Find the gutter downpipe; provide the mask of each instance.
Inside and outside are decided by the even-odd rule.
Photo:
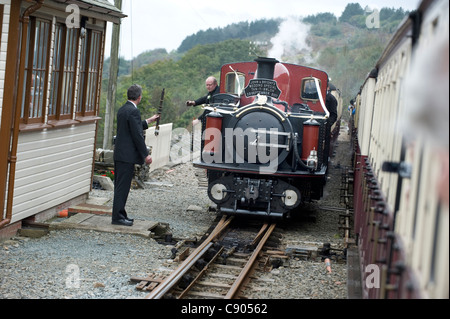
[[[15,175],[17,159],[17,153],[21,112],[20,109],[22,102],[21,92],[23,92],[23,81],[26,56],[27,52],[26,49],[28,29],[28,24],[30,19],[30,15],[41,8],[45,0],[37,0],[37,2],[26,9],[20,19],[22,26],[22,32],[20,49],[19,72],[18,83],[17,81],[16,99],[15,108],[13,102],[12,123],[12,137],[9,141],[8,150],[11,149],[8,159],[10,165],[9,169],[8,192],[6,212],[6,215],[4,220],[0,222],[0,228],[1,228],[11,223],[12,217],[12,212],[14,189]],[[1,211],[4,211],[1,205]]]
[[[9,165],[9,155],[13,125],[14,104],[16,88],[17,65],[19,61],[13,58],[18,56],[19,47],[20,19],[20,3],[12,2],[10,12],[7,52],[7,61],[5,69],[5,84],[3,95],[3,101],[2,114],[0,128],[0,136],[2,147],[6,150],[0,153],[0,229],[10,223],[10,216],[4,216],[5,209],[5,199],[7,192],[7,177]],[[12,62],[7,63],[12,60]]]

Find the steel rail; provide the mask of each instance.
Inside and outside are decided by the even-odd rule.
[[[177,299],[181,299],[185,297],[192,288],[206,273],[210,268],[211,266],[222,253],[224,249],[224,247],[221,247],[217,253],[215,255],[196,277],[189,285],[180,295]]]
[[[259,232],[256,236],[251,245],[252,247],[257,245],[256,244],[260,241],[260,240],[264,234],[268,226],[269,226],[268,223],[264,223],[264,224]]]
[[[234,283],[225,297],[225,299],[230,299],[237,298],[239,293],[243,286],[244,281],[248,276],[254,265],[257,259],[259,254],[264,246],[266,242],[272,233],[276,226],[276,224],[271,224],[256,248],[252,254],[248,262]]]
[[[209,236],[193,253],[189,255],[187,259],[173,272],[148,295],[144,299],[161,299],[179,280],[192,266],[212,245],[212,241],[230,224],[234,217],[226,218],[228,216],[223,216],[216,227]]]

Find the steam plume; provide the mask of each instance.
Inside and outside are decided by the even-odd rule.
[[[303,64],[304,63],[312,63],[313,59],[311,55],[312,50],[306,41],[310,30],[310,26],[302,22],[300,18],[287,17],[280,25],[278,34],[270,40],[272,47],[267,55],[270,57],[275,58],[282,62]]]

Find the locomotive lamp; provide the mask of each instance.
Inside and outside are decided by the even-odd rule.
[[[222,201],[223,201],[226,195],[226,189],[227,189],[225,185],[219,183],[212,185],[210,192],[211,197],[217,202],[215,203],[219,203]]]
[[[282,199],[283,204],[289,209],[298,206],[298,205],[300,201],[300,196],[299,192],[292,189],[287,189],[284,194],[284,196]]]
[[[317,152],[314,148],[313,151],[312,149],[308,158],[307,157],[307,162],[306,164],[309,168],[313,170],[317,170],[318,164],[318,159]]]

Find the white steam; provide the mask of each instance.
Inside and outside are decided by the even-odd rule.
[[[299,18],[287,17],[280,25],[278,34],[270,40],[272,47],[268,53],[268,57],[275,58],[282,62],[293,63],[312,63],[313,59],[311,54],[312,50],[306,41],[310,30],[310,26],[302,22]]]

